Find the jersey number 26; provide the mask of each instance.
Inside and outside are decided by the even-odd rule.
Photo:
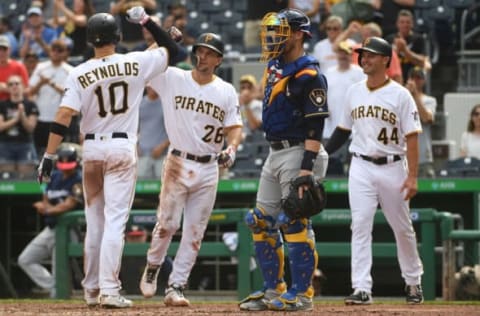
[[[215,126],[211,125],[207,125],[203,128],[206,130],[206,134],[202,137],[202,140],[207,143],[211,143],[212,141],[215,143],[222,143],[224,138],[223,128],[221,127],[216,128]]]

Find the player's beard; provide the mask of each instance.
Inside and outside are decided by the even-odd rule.
[[[201,73],[207,73],[209,69],[208,65],[204,63],[202,64],[198,61],[196,66],[197,70]]]

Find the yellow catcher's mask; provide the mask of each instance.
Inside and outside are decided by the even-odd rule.
[[[263,62],[268,61],[281,55],[285,47],[285,43],[291,35],[291,30],[290,26],[286,17],[281,17],[275,12],[271,12],[266,14],[262,20],[261,25],[261,32],[260,32],[262,48],[262,52],[261,61]]]

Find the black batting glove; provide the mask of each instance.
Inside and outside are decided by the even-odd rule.
[[[56,155],[45,153],[43,157],[37,170],[37,180],[41,185],[43,182],[48,183],[50,180],[51,172],[52,172],[54,164],[54,160],[56,159]]]
[[[234,146],[230,145],[228,147],[217,155],[217,160],[219,165],[224,168],[229,168],[234,164],[235,158],[236,149]]]

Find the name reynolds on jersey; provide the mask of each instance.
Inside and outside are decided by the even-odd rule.
[[[112,64],[99,67],[91,70],[85,73],[77,78],[81,85],[84,89],[95,82],[103,79],[115,77],[132,76],[137,76],[139,72],[139,64],[136,62],[126,62],[122,64]]]
[[[180,109],[191,110],[209,115],[223,123],[225,116],[225,111],[218,106],[206,101],[201,100],[197,100],[196,98],[191,97],[179,96],[175,96],[176,109]]]
[[[396,124],[397,118],[396,113],[392,112],[389,110],[376,105],[360,105],[351,111],[351,116],[353,120],[356,120],[364,118],[376,118],[394,125]]]

